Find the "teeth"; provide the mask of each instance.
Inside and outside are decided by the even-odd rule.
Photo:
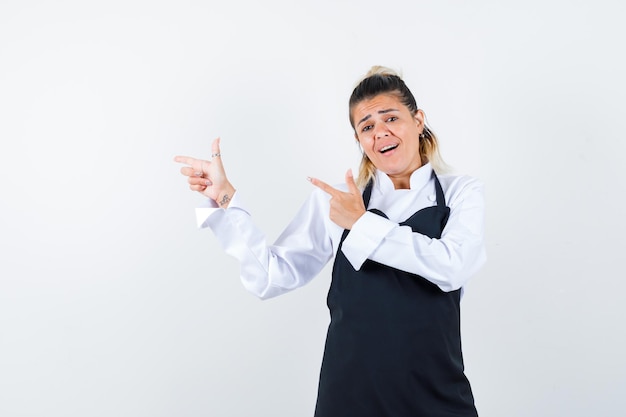
[[[395,144],[393,145],[389,145],[382,148],[380,150],[381,153],[384,153],[388,151],[397,147],[399,145]]]

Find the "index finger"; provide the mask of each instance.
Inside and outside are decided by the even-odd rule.
[[[315,186],[319,188],[323,191],[329,194],[334,197],[335,196],[342,192],[341,191],[336,189],[335,188],[320,180],[315,178],[309,177],[309,181]]]
[[[188,165],[193,166],[194,162],[198,161],[197,160],[197,159],[192,157],[186,156],[175,156],[174,161],[179,163],[183,163]]]

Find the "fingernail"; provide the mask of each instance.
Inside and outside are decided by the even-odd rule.
[[[205,180],[205,185],[207,186],[211,186],[212,184],[213,183],[209,180]]]
[[[195,174],[193,175],[198,176],[202,176],[202,172],[199,172],[197,171],[193,173]]]
[[[310,177],[306,177],[307,181],[312,182],[312,178]]]

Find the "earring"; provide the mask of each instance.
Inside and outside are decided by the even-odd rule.
[[[425,137],[424,133],[422,133],[424,132],[420,133],[419,137],[420,139],[424,139]]]

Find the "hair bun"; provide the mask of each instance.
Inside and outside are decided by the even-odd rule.
[[[365,76],[364,78],[366,78],[370,77],[374,75],[389,76],[396,76],[401,78],[401,75],[396,71],[390,68],[383,66],[372,66]]]

